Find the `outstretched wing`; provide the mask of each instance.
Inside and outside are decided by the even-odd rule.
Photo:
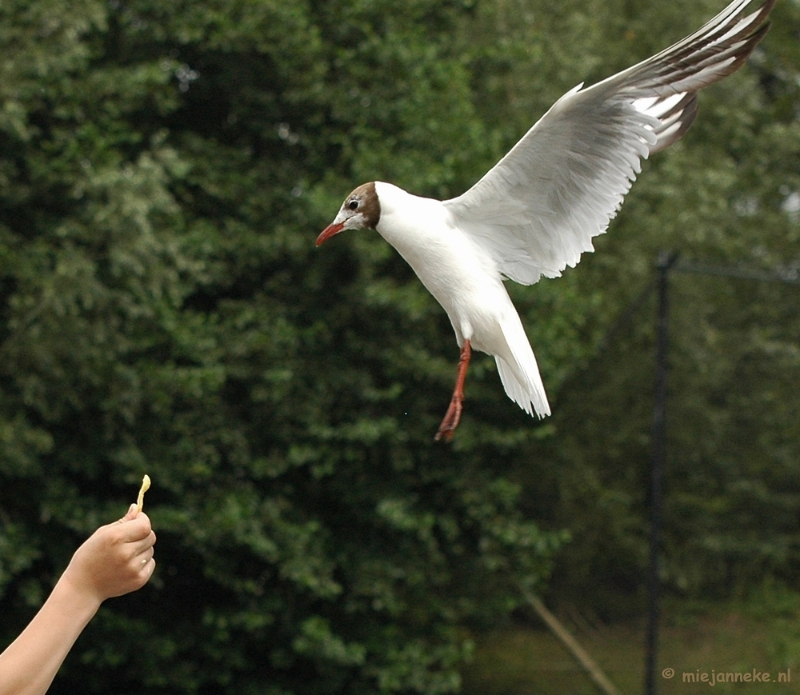
[[[457,224],[492,254],[504,276],[523,284],[537,283],[541,276],[558,277],[567,265],[575,266],[584,252],[593,250],[591,238],[606,231],[641,168],[640,160],[680,139],[696,116],[698,90],[734,72],[743,64],[770,27],[766,20],[776,0],[766,0],[757,11],[743,17],[744,10],[753,0],[736,0],[698,31],[656,55],[585,90],[579,85],[561,97],[496,166],[462,196],[444,202]]]

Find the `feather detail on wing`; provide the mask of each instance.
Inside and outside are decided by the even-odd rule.
[[[654,56],[585,90],[579,85],[562,96],[495,167],[462,196],[444,202],[455,223],[491,253],[504,276],[523,284],[534,284],[541,276],[558,277],[566,266],[575,266],[584,252],[593,251],[592,237],[604,233],[641,169],[641,159],[674,143],[685,133],[697,113],[696,92],[740,68],[770,27],[766,20],[776,0],[766,0],[757,11],[742,17],[742,12],[753,0],[736,0],[695,33]]]

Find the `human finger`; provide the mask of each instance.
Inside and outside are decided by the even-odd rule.
[[[134,556],[134,560],[135,564],[138,568],[144,567],[154,556],[154,549],[152,545]]]
[[[129,552],[131,557],[135,557],[153,548],[156,541],[156,537],[155,533],[151,531],[151,533],[146,537],[131,543]]]
[[[149,518],[145,513],[141,512],[136,514],[135,518],[130,519],[123,523],[121,529],[121,541],[127,543],[140,541],[147,538],[152,532],[151,522]]]
[[[129,507],[124,516],[114,523],[120,524],[133,519],[137,516],[138,511],[137,508],[136,503],[132,503]]]
[[[136,590],[144,586],[149,580],[155,569],[156,563],[154,557],[146,558],[137,559],[134,571],[135,573],[132,585],[130,586],[129,591]]]
[[[154,571],[155,570],[156,562],[155,558],[151,556],[150,558],[143,558],[144,562],[140,562],[139,571],[139,576],[144,579],[143,584],[147,582]]]

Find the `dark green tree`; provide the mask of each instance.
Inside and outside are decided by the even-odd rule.
[[[551,286],[560,301],[568,286],[585,309],[575,343],[602,346],[596,355],[560,361],[569,368],[554,403],[553,436],[536,450],[548,468],[523,475],[539,519],[571,530],[572,541],[560,555],[555,585],[563,598],[583,603],[607,616],[639,611],[648,547],[648,505],[655,348],[655,307],[653,294],[640,305],[636,301],[653,284],[655,260],[661,250],[678,251],[683,262],[796,279],[800,253],[800,166],[798,12],[789,2],[776,5],[771,32],[743,70],[701,93],[698,119],[680,143],[648,161],[607,236],[597,239],[597,253],[583,258],[579,267]],[[800,287],[795,285],[675,272],[671,275],[671,323],[663,581],[680,595],[720,596],[744,591],[770,577],[795,585],[799,545],[797,511],[800,507],[798,429],[800,401],[797,396]],[[605,13],[587,3],[569,21],[579,28],[596,19],[603,35],[625,38],[594,46],[603,75],[652,53],[711,17],[721,3],[707,2],[668,7],[616,3]],[[669,38],[653,31],[655,26],[669,27]]]
[[[519,486],[507,480],[505,460],[535,429],[505,398],[487,360],[476,368],[472,425],[454,448],[434,446],[431,440],[454,378],[456,348],[445,316],[389,248],[367,234],[317,254],[312,243],[352,178],[380,177],[415,183],[423,192],[442,194],[468,180],[475,157],[491,160],[500,139],[475,111],[468,30],[477,20],[473,7],[421,1],[396,14],[388,3],[206,3],[88,2],[68,7],[55,2],[8,2],[0,10],[0,42],[4,47],[0,133],[2,279],[0,561],[4,640],[10,640],[45,595],[74,548],[95,526],[119,515],[146,471],[155,482],[147,503],[159,536],[157,576],[144,592],[108,604],[81,640],[52,691],[193,693],[446,692],[458,688],[458,667],[470,650],[464,625],[504,616],[517,600],[519,581],[534,587],[545,577],[560,535],[543,532],[518,509]]]

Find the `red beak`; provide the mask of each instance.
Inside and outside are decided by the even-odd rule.
[[[340,223],[332,224],[323,230],[323,231],[318,237],[316,241],[316,246],[320,245],[329,239],[343,230],[344,226],[344,222]]]

